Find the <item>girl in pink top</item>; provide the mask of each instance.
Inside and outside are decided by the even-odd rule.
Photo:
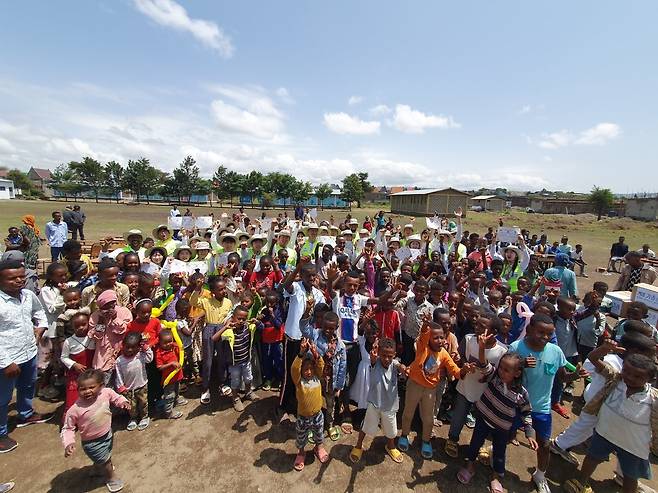
[[[123,489],[124,483],[114,475],[114,468],[111,461],[113,438],[111,427],[112,419],[110,404],[128,410],[130,406],[128,400],[111,389],[103,387],[103,372],[96,370],[86,370],[78,378],[78,391],[79,397],[75,404],[67,411],[61,433],[62,442],[65,449],[65,457],[69,457],[75,452],[75,430],[80,432],[83,451],[95,464],[102,465],[106,479],[106,486],[110,492],[117,492]]]
[[[132,315],[129,309],[117,305],[117,296],[115,290],[106,290],[97,297],[96,302],[98,309],[91,316],[89,323],[89,337],[96,341],[96,347],[93,362],[93,368],[98,369],[104,372],[104,382],[107,386],[111,379],[117,357],[120,353],[124,335],[127,329],[128,323],[132,321]]]

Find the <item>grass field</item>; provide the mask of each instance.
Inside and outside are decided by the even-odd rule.
[[[575,215],[556,215],[528,214],[521,211],[511,210],[504,213],[470,213],[464,220],[464,227],[470,231],[485,232],[488,226],[497,226],[498,217],[502,217],[505,224],[528,229],[533,233],[546,232],[550,240],[559,239],[562,234],[567,234],[572,245],[582,243],[591,274],[596,266],[606,266],[610,246],[620,235],[624,235],[632,249],[640,248],[643,243],[649,243],[655,251],[658,246],[658,223],[641,222],[626,218],[603,218],[600,222],[591,214]],[[166,222],[170,205],[134,205],[84,202],[80,204],[87,217],[85,232],[88,239],[96,239],[106,235],[117,235],[129,229],[138,228],[148,235],[157,224]],[[61,202],[12,200],[1,203],[0,227],[4,233],[10,225],[20,225],[20,217],[25,214],[34,214],[43,232],[53,210],[63,210],[67,203]],[[211,210],[217,216],[223,212],[231,212],[228,208],[200,206],[190,208],[196,216],[209,214]],[[372,216],[381,206],[374,208],[353,209],[352,214],[361,220],[367,215]],[[346,215],[344,210],[332,211],[319,211],[320,219],[328,219],[332,213],[338,222]],[[254,216],[261,213],[260,209],[246,209],[247,214]],[[425,226],[423,218],[417,218],[418,230]],[[280,210],[268,210],[269,215],[277,214]],[[395,220],[403,225],[409,218]],[[184,212],[186,206],[180,206]],[[601,278],[610,283],[610,279]],[[592,276],[593,281],[599,276]],[[292,209],[287,212],[292,215]],[[46,254],[45,247],[42,254]]]

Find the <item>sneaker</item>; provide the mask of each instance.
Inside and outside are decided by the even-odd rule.
[[[271,386],[270,390],[273,392],[279,392],[280,390],[280,383],[276,381],[271,382]]]
[[[165,415],[166,420],[167,419],[171,419],[173,420],[181,418],[183,416],[182,412],[178,411],[179,410],[175,410]]]
[[[202,404],[209,404],[211,400],[210,392],[209,390],[205,390],[207,391],[203,392],[200,398],[201,405]]]
[[[6,436],[0,436],[0,454],[9,452],[17,448],[18,444],[15,440],[11,439],[9,436],[5,435]]]
[[[258,399],[258,398],[254,392],[253,391],[249,391],[244,397],[244,399],[250,401],[254,401]]]
[[[550,451],[564,459],[566,461],[578,467],[579,465],[579,461],[573,453],[558,446],[555,439],[550,439]]]
[[[262,390],[266,391],[270,391],[271,389],[271,383],[269,380],[265,380],[262,386]]]
[[[137,423],[135,420],[130,420],[130,421],[127,426],[127,431],[133,431],[136,429],[137,429],[138,424]]]
[[[224,385],[221,387],[221,391],[222,395],[227,396],[231,395],[232,392],[230,387],[228,385]]]
[[[53,418],[53,414],[46,414],[42,415],[35,412],[27,418],[23,419],[19,418],[15,427],[19,428],[35,424],[43,423],[48,421]]]
[[[8,482],[0,483],[0,493],[6,493],[10,491],[14,488],[15,484],[15,482],[11,481]]]
[[[571,385],[567,385],[563,390],[563,394],[568,396],[572,396],[573,394],[574,387]]]
[[[465,424],[469,429],[473,429],[475,426],[475,418],[471,415],[473,414],[469,413],[466,418]]]
[[[150,424],[150,419],[149,417],[145,417],[141,419],[137,426],[138,431],[142,431],[146,429]]]
[[[545,478],[545,477],[541,479],[542,480],[537,479],[536,475],[537,471],[534,471],[536,472],[532,474],[532,479],[535,484],[538,493],[551,493],[550,486],[549,488],[548,482]]]
[[[177,406],[185,406],[187,403],[188,405],[188,400],[182,396],[178,396],[178,397],[175,404]]]
[[[233,406],[235,411],[240,412],[244,411],[244,405],[240,398],[238,397],[233,400]]]
[[[570,419],[570,414],[566,407],[559,403],[556,403],[552,405],[552,410],[559,414],[561,416],[566,419]]]

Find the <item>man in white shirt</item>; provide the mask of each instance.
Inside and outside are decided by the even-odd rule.
[[[7,420],[8,416],[8,405],[16,388],[16,409],[18,413],[17,428],[47,421],[52,416],[42,416],[34,411],[32,405],[37,375],[37,341],[48,327],[45,311],[35,294],[23,288],[25,284],[25,269],[19,261],[0,261],[0,453],[5,453],[17,448],[17,443],[8,436]]]
[[[53,221],[46,223],[46,237],[51,249],[51,256],[53,264],[59,260],[64,243],[68,238],[68,226],[62,220],[62,214],[58,211],[54,211],[52,214]]]
[[[651,250],[649,244],[644,244],[641,249],[638,250],[638,252],[642,257],[646,258],[653,259],[656,257],[655,252]]]

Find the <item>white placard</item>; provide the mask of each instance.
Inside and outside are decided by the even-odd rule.
[[[197,217],[195,221],[196,227],[200,229],[210,229],[212,226],[213,222],[213,218],[210,216],[200,216],[202,217]]]
[[[395,254],[400,261],[400,262],[404,262],[411,257],[411,250],[409,247],[405,246],[396,250]]]
[[[260,220],[261,225],[261,229],[263,233],[266,233],[270,231],[272,226],[272,218],[264,218]]]
[[[152,262],[143,262],[141,265],[140,270],[145,273],[153,275],[157,275],[159,273],[160,267],[156,264]]]
[[[182,229],[182,219],[184,219],[180,216],[175,216],[177,217],[168,217],[168,227],[173,230],[178,230]]]
[[[318,211],[317,208],[312,208],[309,212],[309,216],[315,221],[316,221],[318,215]]]
[[[188,269],[188,273],[191,275],[197,271],[197,269],[200,273],[205,274],[207,274],[208,270],[208,263],[204,260],[202,261],[191,261],[187,263]]]
[[[428,228],[431,229],[440,230],[441,228],[441,221],[440,217],[436,216],[435,216],[431,218],[430,217],[426,217],[426,223]]]
[[[410,253],[410,260],[414,261],[422,254],[422,250],[420,249],[409,249]]]
[[[319,236],[318,241],[324,245],[330,245],[334,247],[335,247],[336,243],[336,238],[331,236]]]
[[[182,219],[182,229],[190,230],[194,229],[195,223],[195,221],[194,217],[190,216],[183,216]]]
[[[513,227],[499,227],[497,233],[496,237],[497,241],[511,244],[515,244],[517,242],[518,236],[520,233],[520,229]]]
[[[169,265],[169,272],[172,274],[185,273],[186,275],[189,271],[188,270],[188,263],[177,259],[172,259]]]

